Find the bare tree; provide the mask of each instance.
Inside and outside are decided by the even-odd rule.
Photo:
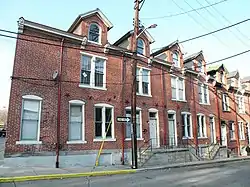
[[[0,109],[0,123],[2,123],[6,124],[7,122],[7,111],[8,113],[7,109]]]

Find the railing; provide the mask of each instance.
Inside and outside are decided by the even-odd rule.
[[[152,139],[148,139],[150,140],[145,141],[142,146],[139,147],[139,158],[141,162],[142,159],[142,155],[148,150],[150,150],[152,153]]]
[[[218,141],[215,145],[214,143],[213,146],[211,150],[209,150],[209,159],[214,159],[214,157],[216,154],[213,156],[212,157],[212,152],[213,154],[215,150],[217,152],[219,148],[219,146],[218,148],[219,144]],[[216,149],[217,147],[217,151]]]

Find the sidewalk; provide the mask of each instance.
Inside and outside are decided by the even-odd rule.
[[[217,160],[207,161],[190,162],[184,163],[178,163],[174,164],[157,166],[148,168],[142,168],[134,170],[127,166],[100,166],[95,168],[91,167],[77,168],[44,168],[40,167],[18,168],[13,168],[2,166],[0,166],[0,183],[7,182],[11,182],[36,180],[55,179],[72,178],[81,177],[85,177],[102,176],[109,175],[126,174],[139,172],[143,172],[151,170],[157,170],[174,168],[185,167],[213,165],[231,162],[241,161],[248,160],[250,161],[250,157],[243,157],[239,158],[233,158]]]

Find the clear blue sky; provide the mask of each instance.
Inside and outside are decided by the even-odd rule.
[[[208,8],[203,10],[199,10],[200,15],[196,12],[175,17],[160,19],[143,19],[143,18],[163,16],[188,10],[199,7],[208,5],[206,1],[210,3],[217,2],[221,0],[175,0],[180,7],[176,6],[172,0],[146,0],[143,8],[140,13],[141,20],[146,26],[154,23],[159,24],[157,28],[150,31],[156,42],[150,47],[157,48],[166,45],[177,39],[182,40],[212,31],[248,18],[250,18],[250,0],[229,0],[213,7],[229,20],[228,22],[212,8]],[[17,21],[19,17],[23,17],[29,20],[61,29],[67,30],[78,14],[97,8],[100,8],[113,24],[114,26],[109,33],[108,38],[111,43],[116,40],[130,29],[132,29],[133,11],[133,6],[134,0],[97,0],[93,1],[79,0],[69,1],[63,0],[59,1],[47,0],[21,0],[2,0],[0,7],[0,28],[13,31],[17,31]],[[190,54],[202,50],[208,62],[232,55],[236,53],[250,49],[250,21],[238,26],[238,30],[234,28],[215,34],[216,36],[211,35],[207,37],[183,44],[183,53]],[[15,40],[0,37],[0,83],[1,87],[0,92],[0,109],[4,106],[8,106],[9,95],[14,54],[15,50]],[[230,71],[238,69],[242,76],[250,75],[250,53],[224,62]]]

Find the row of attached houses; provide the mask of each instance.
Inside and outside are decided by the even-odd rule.
[[[104,141],[101,162],[112,164],[121,164],[130,162],[131,136],[131,123],[116,123],[116,116],[131,116],[131,95],[132,71],[131,66],[133,62],[131,50],[131,43],[133,39],[133,31],[128,32],[113,44],[108,43],[108,34],[113,25],[100,10],[96,9],[80,15],[76,19],[67,31],[61,30],[20,18],[18,22],[18,33],[12,78],[7,127],[7,134],[5,156],[12,164],[17,160],[27,164],[35,162],[44,165],[50,165],[55,163],[56,155],[59,155],[60,163],[87,165],[94,165],[98,151]],[[250,86],[248,78],[241,79],[238,71],[229,73],[223,65],[215,67],[207,67],[202,51],[185,58],[177,41],[170,44],[155,52],[150,55],[150,45],[155,41],[147,30],[139,37],[137,47],[138,55],[137,78],[137,123],[137,139],[139,147],[151,140],[153,148],[177,147],[185,142],[198,146],[218,143],[239,154],[248,143],[250,106],[249,102]]]

